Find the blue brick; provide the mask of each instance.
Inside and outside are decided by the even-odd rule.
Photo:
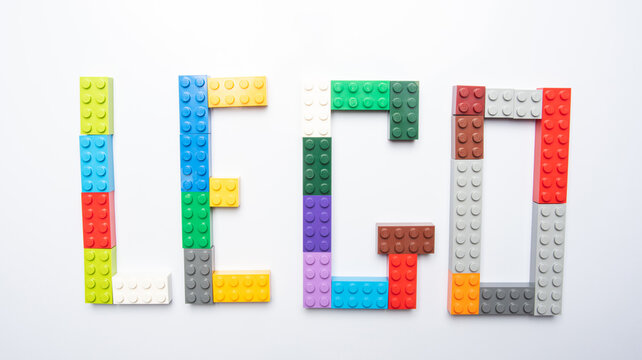
[[[82,192],[107,192],[114,191],[113,145],[113,135],[81,135],[79,138],[81,174]]]
[[[388,303],[388,279],[385,277],[332,277],[332,294],[331,307],[341,309],[387,309]]]
[[[180,137],[180,151],[181,173],[181,190],[185,192],[209,192],[209,172],[210,150],[210,134],[182,134]]]
[[[194,76],[179,76],[179,97],[180,119],[180,130],[181,134],[199,134],[210,133],[209,122],[209,115],[207,89],[207,75],[196,75]]]

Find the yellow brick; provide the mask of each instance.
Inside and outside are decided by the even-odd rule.
[[[210,207],[239,207],[239,178],[210,178]]]
[[[270,302],[270,270],[260,270],[258,271],[215,271],[213,274],[213,302]]]
[[[210,108],[233,107],[244,107],[267,106],[266,87],[266,76],[258,76],[256,77],[211,78],[208,78],[208,105]]]
[[[80,101],[81,135],[102,135],[113,134],[113,121],[113,79],[109,77],[80,77]]]

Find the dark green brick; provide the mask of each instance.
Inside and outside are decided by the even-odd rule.
[[[331,137],[303,137],[303,191],[304,195],[331,195]]]
[[[419,100],[419,81],[391,81],[390,99],[389,140],[414,140],[418,139],[418,122]]]
[[[331,83],[331,110],[390,110],[390,81],[339,81],[333,80]]]
[[[182,203],[181,207],[182,215],[182,236],[183,248],[200,249],[206,249],[211,248],[211,232],[209,192],[181,192]]]

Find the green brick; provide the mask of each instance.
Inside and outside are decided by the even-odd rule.
[[[85,135],[89,134],[94,135],[100,135],[113,134],[113,80],[109,77],[80,77],[80,106],[81,134]]]
[[[389,140],[414,140],[418,139],[418,122],[419,100],[419,81],[391,81],[389,132]]]
[[[303,137],[303,191],[304,195],[331,195],[331,137]]]
[[[390,110],[390,81],[331,81],[331,99],[332,103],[331,110]]]
[[[85,288],[85,303],[108,304],[113,304],[112,281],[112,276],[116,274],[116,247],[109,249],[84,249]]]
[[[211,248],[211,238],[210,205],[209,192],[181,192],[182,202],[181,208],[182,214],[182,236],[183,248],[198,249],[206,249]]]

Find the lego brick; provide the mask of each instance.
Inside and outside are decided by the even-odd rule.
[[[532,222],[532,245],[530,277],[535,286],[535,300],[534,307],[536,316],[557,315],[561,314],[563,283],[563,268],[565,233],[566,204],[541,204],[533,203]]]
[[[389,140],[418,140],[419,91],[419,81],[390,81],[390,102],[389,125]]]
[[[112,278],[113,288],[114,304],[168,304],[172,301],[171,278],[170,273],[143,273],[139,274],[135,273],[118,273]]]
[[[80,135],[79,140],[82,192],[109,192],[114,190],[113,146],[113,135]]]
[[[532,283],[481,283],[480,288],[479,315],[532,315],[534,307],[534,287]]]
[[[81,193],[81,197],[83,220],[83,240],[84,248],[113,248],[116,244],[115,220],[114,203],[114,192],[107,192],[105,193]]]
[[[313,138],[303,137],[303,195],[331,195],[331,138]]]
[[[204,192],[209,191],[209,182],[210,140],[210,134],[180,134],[180,153],[181,175],[181,191],[186,192]]]
[[[377,247],[378,254],[430,254],[434,253],[435,234],[435,226],[431,223],[377,223],[376,225],[378,234]]]
[[[260,271],[215,271],[213,274],[213,299],[215,303],[244,302],[270,302],[270,270],[262,270]]]
[[[109,249],[84,249],[85,291],[85,303],[108,304],[113,304],[112,278],[117,271],[116,260],[116,247]]]
[[[206,249],[184,249],[184,265],[185,287],[185,304],[212,304],[212,272],[214,267],[213,248]]]
[[[340,277],[332,276],[332,296],[331,307],[339,309],[387,309],[388,301],[388,279],[385,277]]]
[[[515,110],[514,119],[541,119],[542,111],[542,89],[537,90],[515,90]]]
[[[210,178],[210,207],[239,207],[239,178]]]
[[[211,108],[237,107],[246,107],[267,106],[266,85],[266,76],[256,76],[254,77],[241,77],[219,78],[208,78],[208,106]]]
[[[568,166],[571,98],[571,89],[557,88],[544,88],[543,93],[543,105],[542,120],[536,121],[533,201],[539,203],[566,203]]]
[[[471,273],[453,274],[450,270],[448,273],[449,278],[448,283],[448,310],[451,315],[471,315],[479,313],[480,273]]]
[[[482,216],[482,160],[451,160],[451,188],[450,217],[449,268],[452,273],[477,273],[480,269],[481,232]]]
[[[212,244],[211,239],[211,230],[209,197],[209,193],[205,192],[181,192],[182,204],[181,208],[182,212],[182,242],[183,248],[204,249],[211,248]]]
[[[484,120],[483,116],[452,116],[452,148],[451,157],[454,159],[460,159],[464,160],[469,159],[482,159],[484,146],[483,140]]]
[[[417,277],[417,254],[392,254],[388,256],[389,303],[388,309],[416,309]]]
[[[331,304],[331,252],[303,252],[303,306],[306,308],[330,308]]]
[[[88,135],[104,135],[113,134],[114,130],[113,91],[113,79],[109,77],[80,77],[80,120],[81,134]]]
[[[315,195],[303,196],[303,248],[305,252],[331,252],[331,196]]]
[[[302,124],[303,137],[331,137],[331,130],[330,81],[308,81],[303,84],[302,103],[302,111],[303,115]]]
[[[498,118],[513,119],[515,112],[515,89],[504,89],[486,88],[485,111],[485,118]]]
[[[197,134],[210,133],[209,122],[209,110],[207,104],[207,97],[208,93],[207,86],[207,79],[206,75],[186,76],[182,75],[178,77],[179,83],[179,100],[180,122],[180,134]]]
[[[484,115],[485,95],[485,87],[481,86],[469,86],[455,85],[453,89],[452,115],[471,115],[482,116]]]
[[[339,81],[333,80],[331,83],[331,90],[332,110],[390,110],[390,81]]]

